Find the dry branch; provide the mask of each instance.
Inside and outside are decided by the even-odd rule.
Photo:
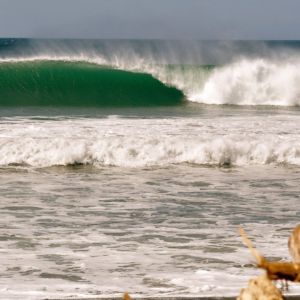
[[[251,279],[248,284],[247,288],[241,290],[241,292],[237,299],[238,300],[284,300],[284,298],[279,290],[271,281],[266,275],[260,275],[259,277],[255,279]]]
[[[290,236],[288,243],[288,245],[293,262],[294,263],[300,263],[300,223],[293,231]]]
[[[271,280],[287,280],[295,282],[299,282],[300,280],[300,264],[287,263],[283,263],[276,261],[269,262],[262,256],[256,252],[247,238],[244,233],[243,229],[239,228],[240,233],[247,245],[258,262],[256,265],[259,268],[266,270],[268,278]]]
[[[131,300],[133,299],[129,296],[130,295],[126,293],[123,295],[123,299],[126,300]]]

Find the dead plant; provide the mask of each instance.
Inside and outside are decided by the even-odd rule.
[[[249,247],[253,255],[256,259],[259,262],[255,263],[257,267],[266,270],[267,276],[270,280],[285,280],[295,282],[299,282],[300,280],[300,264],[282,262],[274,261],[269,262],[261,255],[256,252],[247,238],[242,228],[239,228],[240,233],[248,247]]]

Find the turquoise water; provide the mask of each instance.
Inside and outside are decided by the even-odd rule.
[[[184,99],[183,93],[173,87],[168,87],[153,77],[149,74],[141,74],[99,66],[95,64],[79,62],[47,61],[32,61],[28,62],[5,62],[0,65],[0,89],[1,93],[0,102],[0,106],[47,106],[56,107],[61,106],[74,107],[78,106],[85,107],[139,107],[180,105]]]

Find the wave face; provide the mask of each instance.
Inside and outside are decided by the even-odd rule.
[[[300,102],[300,89],[298,84],[300,77],[300,42],[234,42],[124,41],[89,41],[71,40],[67,41],[23,40],[14,40],[9,46],[0,47],[0,106],[45,105],[98,106],[144,106],[177,105],[186,100],[199,103],[212,104],[257,105],[298,106]]]
[[[180,104],[183,98],[183,93],[174,88],[166,86],[159,81],[148,74],[142,74],[111,69],[88,63],[76,62],[50,61],[26,61],[22,62],[5,62],[0,65],[0,106],[95,106],[100,107],[125,106],[145,106],[176,105]]]

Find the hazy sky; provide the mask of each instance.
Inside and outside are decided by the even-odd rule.
[[[65,38],[100,38],[123,39],[221,39],[225,40],[238,39],[300,39],[300,0],[294,0],[178,0],[0,0],[0,37]]]

